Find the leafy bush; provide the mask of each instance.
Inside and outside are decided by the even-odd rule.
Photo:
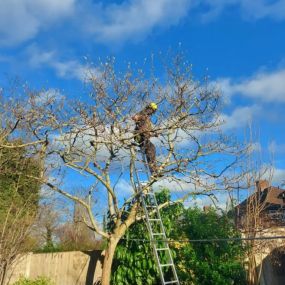
[[[137,242],[136,239],[144,238],[147,240],[149,239],[146,226],[144,221],[139,221],[131,226],[127,232],[124,239],[122,239],[116,249],[114,261],[112,268],[113,271],[111,285],[127,285],[131,284],[144,285],[142,284],[151,285],[161,284],[159,272],[155,262],[152,249],[149,242]],[[174,223],[182,213],[182,205],[178,204],[175,204],[160,211],[166,232],[169,237],[170,231],[173,230]],[[155,195],[158,203],[161,204],[170,201],[170,194],[168,190],[163,190]],[[172,252],[173,258],[176,252]]]
[[[215,209],[209,209],[209,211],[205,212],[198,208],[191,208],[185,209],[182,205],[174,204],[165,208],[160,211],[167,235],[172,242],[170,244],[174,260],[181,284],[202,285],[242,285],[246,284],[246,277],[244,267],[244,248],[241,241],[233,239],[240,238],[240,234],[235,229],[231,219],[227,215],[218,213]],[[144,284],[153,285],[160,284],[159,273],[154,258],[150,243],[146,241],[148,239],[147,230],[144,221],[139,221],[131,226],[126,233],[125,238],[121,240],[116,250],[114,261],[112,268],[112,285]],[[170,196],[169,192],[165,190],[157,194],[158,205],[170,200]],[[200,240],[198,239],[209,240],[209,242],[181,242],[188,239]],[[219,238],[222,241],[214,241]]]
[[[49,279],[45,277],[38,277],[38,278],[33,280],[25,278],[21,278],[17,281],[12,285],[54,285],[54,283]]]
[[[39,253],[47,253],[62,252],[67,251],[60,245],[55,245],[51,244],[53,245],[46,245],[41,248],[34,250],[34,252]]]

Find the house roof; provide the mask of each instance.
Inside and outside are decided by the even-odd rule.
[[[263,191],[265,196],[265,202],[270,204],[274,204],[278,205],[285,206],[285,190],[276,187],[270,186]]]
[[[261,180],[263,181],[257,181],[256,184],[256,192],[255,192],[250,196],[238,205],[241,206],[245,206],[250,199],[258,198],[258,195],[261,203],[265,203],[268,205],[283,207],[285,208],[285,190],[283,189],[278,188],[280,187],[269,186],[269,183],[265,180]]]

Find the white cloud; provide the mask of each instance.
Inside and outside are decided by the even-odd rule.
[[[68,61],[52,61],[50,62],[50,66],[55,69],[57,74],[59,77],[68,78],[76,78],[82,81],[84,81],[91,77],[93,76],[91,75],[97,74],[97,71],[93,68],[89,67],[88,65],[84,65],[75,60],[70,60]]]
[[[273,173],[272,182],[272,184],[279,185],[277,186],[284,184],[285,182],[285,169],[275,168],[272,173]]]
[[[184,202],[185,207],[197,207],[202,209],[202,208],[206,206],[210,206],[214,208],[216,208],[224,210],[229,210],[230,203],[231,203],[229,195],[230,194],[226,191],[220,191],[222,192],[218,192],[214,193],[214,196],[207,196],[203,195],[190,197],[185,203]]]
[[[273,72],[260,72],[248,79],[243,80],[239,82],[235,82],[231,79],[225,78],[219,80],[218,83],[220,86],[222,91],[226,97],[230,97],[234,95],[239,94],[246,97],[254,99],[258,99],[267,102],[276,102],[285,103],[285,92],[284,94],[285,86],[285,69],[281,69]]]
[[[201,195],[195,196],[195,193],[202,192],[208,193],[209,189],[213,189],[213,185],[214,181],[210,182],[205,178],[201,177],[201,181],[203,181],[203,185],[195,185],[194,181],[190,183],[183,179],[179,181],[172,178],[164,178],[154,183],[152,187],[155,192],[158,192],[162,189],[168,189],[172,196],[173,201],[177,200],[187,194],[193,194],[186,200],[185,205],[188,206],[196,204],[199,206],[208,205],[213,205],[213,200],[209,196],[205,195]],[[120,199],[128,199],[135,193],[129,181],[121,178],[116,186],[116,193]],[[215,193],[216,199],[215,198],[216,205],[220,206],[225,203],[226,190],[221,192]]]
[[[267,17],[276,20],[285,20],[285,1],[283,0],[276,1],[256,0],[201,0],[200,2],[205,6],[207,11],[202,14],[202,19],[208,21],[219,16],[223,11],[223,10],[235,7],[240,9],[243,16],[251,20],[256,20]]]
[[[281,20],[285,19],[285,1],[283,0],[276,1],[256,0],[250,0],[252,1],[244,0],[240,0],[241,6],[242,9],[246,16],[247,16],[254,19],[258,19],[266,17],[268,17],[272,18],[276,20]]]
[[[262,147],[260,143],[258,142],[254,142],[250,144],[250,151],[253,152],[260,152],[262,151]]]
[[[192,192],[196,192],[197,190],[196,188],[195,190],[195,185],[192,183],[187,183],[187,182],[182,180],[180,181],[176,181],[172,179],[168,178],[163,178],[165,179],[160,180],[154,184],[154,189],[157,190],[163,188],[169,189],[172,192],[187,192],[191,191]]]
[[[134,190],[129,182],[128,182],[124,179],[120,179],[116,186],[116,191],[117,195],[121,197],[122,198],[129,198],[133,193],[134,195]]]
[[[279,144],[274,141],[273,141],[268,145],[268,149],[271,153],[276,154],[284,154],[285,152],[285,144]]]
[[[156,27],[167,27],[178,24],[179,21],[188,14],[188,10],[194,1],[184,0],[135,0],[131,1],[124,1],[119,4],[108,4],[110,5],[96,4],[90,5],[88,13],[80,21],[84,20],[84,31],[94,36],[96,40],[104,43],[108,43],[112,42],[121,43],[128,40],[135,41],[147,36]],[[85,13],[87,8],[85,7]]]
[[[17,0],[0,0],[0,46],[7,46],[16,45],[34,38],[41,32],[51,30],[57,23],[65,24],[65,31],[72,29],[73,33],[72,38],[80,38],[83,34],[87,36],[89,41],[98,41],[107,44],[122,44],[127,41],[137,41],[143,39],[151,33],[157,28],[167,28],[179,24],[180,21],[188,16],[190,8],[203,8],[195,11],[201,14],[204,21],[217,17],[226,9],[235,8],[239,9],[244,17],[255,20],[267,17],[277,20],[285,20],[285,0],[274,1],[258,0],[200,0],[196,1],[190,0],[126,0],[109,3],[105,1],[93,0]]]
[[[64,99],[65,98],[64,95],[61,94],[59,90],[53,89],[52,88],[45,91],[40,92],[36,98],[35,97],[35,102],[38,104],[45,104],[49,102],[60,101]]]
[[[211,179],[202,176],[201,179],[202,184],[195,187],[195,183],[188,183],[182,180],[179,182],[172,179],[165,178],[157,182],[153,186],[154,190],[156,191],[162,188],[166,188],[170,190],[174,199],[178,198],[178,199],[186,193],[193,193],[189,197],[184,203],[186,207],[190,207],[197,206],[201,208],[204,206],[211,206],[220,208],[224,210],[229,209],[231,202],[230,194],[227,190],[213,191],[208,191],[211,189],[216,189],[215,187],[217,182],[215,179]],[[285,184],[285,169],[279,168],[267,168],[268,170],[260,177],[257,179],[268,179],[272,185],[280,186]],[[203,189],[205,194],[209,193],[213,194],[212,196],[204,195],[195,195],[195,193],[203,192]],[[246,185],[247,181],[243,181]]]
[[[98,2],[95,4],[90,1],[88,5],[80,5],[81,14],[85,17],[79,17],[82,24],[83,32],[94,36],[97,41],[109,44],[114,42],[121,44],[126,41],[136,41],[145,37],[149,34],[157,27],[161,27],[165,28],[178,24],[181,19],[185,18],[189,13],[190,8],[203,7],[202,18],[208,20],[213,18],[219,16],[224,9],[235,7],[240,8],[242,14],[248,18],[253,19],[257,19],[265,17],[269,17],[281,20],[285,18],[285,0],[280,0],[273,3],[267,3],[263,0],[202,0],[198,1],[182,0],[126,0],[119,3],[115,3],[107,5],[102,2]]]
[[[143,38],[153,31],[154,27],[167,27],[178,24],[181,19],[186,16],[193,1],[185,0],[126,0],[119,3],[106,4],[102,1],[97,1],[87,0],[83,1],[75,0],[20,0],[0,0],[0,45],[16,45],[33,38],[42,31],[51,29],[56,22],[66,23],[67,27],[72,27],[73,30],[79,28],[81,32],[77,30],[74,34],[75,38],[81,34],[90,35],[98,41],[106,43],[122,43],[128,40],[137,40]]]
[[[224,114],[221,115],[220,120],[225,123],[220,127],[225,131],[240,128],[245,126],[252,122],[252,118],[256,116],[261,112],[261,108],[260,107],[256,105],[252,105],[252,106],[239,107],[233,110],[233,111],[230,115]]]
[[[203,12],[202,16],[202,20],[207,22],[219,16],[225,8],[235,5],[240,1],[238,0],[201,0],[200,2],[205,5],[206,8],[206,12]]]
[[[29,63],[32,67],[37,68],[43,67],[48,67],[54,69],[58,77],[71,79],[75,78],[79,80],[84,81],[96,74],[97,76],[100,72],[96,68],[92,67],[87,64],[83,64],[76,60],[68,60],[64,61],[58,59],[57,53],[53,50],[47,51],[42,51],[35,45],[31,45],[27,50],[27,55],[29,58]]]
[[[8,46],[17,44],[32,38],[38,34],[40,30],[72,14],[74,6],[75,0],[36,0],[38,1],[30,0],[0,0],[0,45]]]

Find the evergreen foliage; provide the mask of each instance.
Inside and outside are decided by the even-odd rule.
[[[125,239],[122,239],[117,247],[113,268],[112,284],[116,285],[139,284],[147,284],[151,285],[156,284],[161,284],[158,269],[155,262],[152,249],[149,242],[149,238],[146,225],[144,221],[140,221],[131,226],[131,227],[126,234]],[[183,208],[181,204],[175,204],[165,208],[160,211],[167,236],[171,235],[171,231],[173,231],[173,222],[182,214]],[[169,191],[163,190],[156,195],[158,205],[171,200],[170,199]],[[141,239],[145,239],[148,241],[141,241]],[[172,253],[175,257],[175,252]]]
[[[29,176],[38,177],[40,169],[38,160],[28,155],[27,149],[20,147],[7,148],[3,146],[0,150],[0,246],[0,284],[5,283],[6,274],[9,267],[15,259],[17,255],[31,248],[32,246],[28,237],[29,230],[34,221],[38,208],[40,185],[36,180]]]
[[[171,241],[170,246],[172,248],[174,260],[178,273],[181,284],[204,285],[239,285],[246,284],[245,277],[245,271],[243,266],[244,254],[244,249],[240,241],[193,242],[186,242],[190,239],[222,239],[240,237],[239,233],[236,231],[232,222],[226,215],[219,214],[215,209],[210,209],[207,213],[197,208],[192,208],[186,209],[180,204],[173,204],[161,210],[161,215],[164,223],[167,235]],[[113,265],[112,284],[116,285],[137,284],[146,284],[153,285],[160,284],[159,273],[153,257],[153,252],[148,241],[143,240],[149,240],[146,226],[144,221],[139,221],[132,226],[128,231],[125,237],[119,244],[116,250],[115,260]],[[170,199],[169,191],[165,190],[157,194],[158,203],[162,203]]]
[[[0,217],[5,216],[7,209],[13,204],[17,209],[25,205],[26,209],[30,211],[32,210],[36,211],[39,199],[39,190],[40,186],[37,181],[28,176],[33,176],[37,177],[39,173],[39,162],[35,159],[27,155],[27,150],[24,148],[0,148],[0,153]]]
[[[196,208],[190,208],[185,210],[183,220],[174,231],[176,233],[175,237],[177,240],[190,239],[194,240],[197,239],[210,240],[206,242],[194,242],[176,243],[177,255],[175,262],[179,271],[180,279],[188,282],[183,284],[212,285],[239,285],[246,284],[245,273],[243,265],[245,252],[241,242],[236,240],[214,241],[210,239],[216,239],[239,238],[241,234],[236,231],[232,222],[226,215],[217,213],[213,208],[206,212]]]

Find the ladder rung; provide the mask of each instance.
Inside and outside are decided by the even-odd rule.
[[[170,264],[161,264],[160,267],[162,267],[173,266],[175,264],[171,263],[168,263]]]
[[[177,280],[174,280],[170,281],[164,282],[164,284],[170,284],[179,283],[179,281]]]
[[[161,220],[159,208],[156,195],[152,186],[150,183],[149,179],[151,175],[144,152],[141,152],[142,157],[141,164],[143,161],[144,167],[140,165],[135,165],[134,169],[136,176],[135,189],[140,195],[140,200],[145,216],[145,220],[147,224],[147,228],[149,233],[150,241],[153,251],[156,262],[159,267],[159,271],[161,280],[164,285],[180,285],[176,270],[175,265],[173,261],[171,251],[169,247],[167,238],[162,220]],[[168,255],[167,260],[162,261],[170,263],[161,264],[162,259],[163,259],[161,255]],[[166,275],[169,270],[172,270],[173,275],[172,278],[167,278]],[[160,231],[162,232],[155,232]]]

